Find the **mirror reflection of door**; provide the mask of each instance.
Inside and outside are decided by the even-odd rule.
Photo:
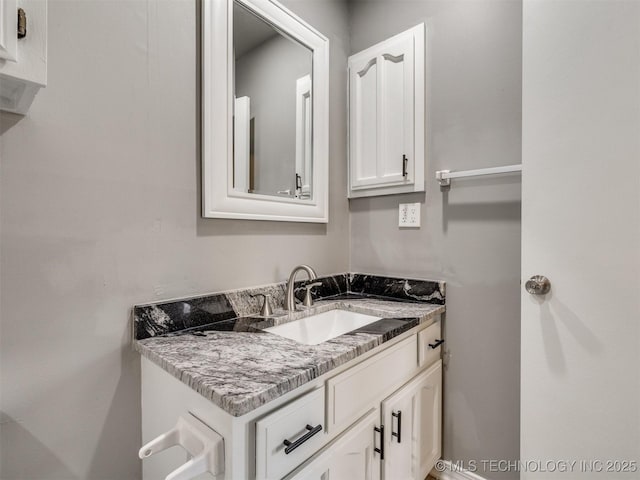
[[[233,19],[235,67],[234,130],[234,163],[233,167],[234,190],[240,192],[303,199],[312,198],[312,53],[310,49],[285,35],[261,18],[238,3],[234,2]]]
[[[303,199],[311,197],[311,187],[312,147],[311,143],[312,121],[311,111],[312,109],[312,100],[311,91],[312,83],[310,75],[306,75],[297,80],[296,91],[296,196]]]
[[[251,133],[250,125],[251,121],[250,112],[250,98],[246,96],[235,98],[234,111],[234,188],[239,191],[247,192],[251,189],[250,172],[250,157]]]

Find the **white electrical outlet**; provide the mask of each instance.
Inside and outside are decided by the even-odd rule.
[[[410,203],[408,204],[399,204],[399,227],[407,227],[420,228],[420,203]]]

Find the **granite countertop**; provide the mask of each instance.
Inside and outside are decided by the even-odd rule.
[[[289,392],[382,344],[420,324],[431,324],[445,309],[444,304],[418,303],[345,294],[331,299],[320,300],[310,310],[268,320],[258,317],[246,317],[224,320],[218,323],[133,341],[135,349],[149,359],[233,416],[241,416]],[[336,308],[378,316],[382,319],[317,345],[306,345],[259,329]]]

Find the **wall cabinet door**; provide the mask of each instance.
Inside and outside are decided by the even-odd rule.
[[[350,142],[349,151],[350,197],[377,195],[417,191],[424,191],[424,25],[420,25],[349,57],[349,122]]]
[[[423,480],[433,467],[441,452],[441,394],[442,364],[440,361],[382,402],[382,417],[386,435],[385,441],[384,480]]]
[[[321,480],[338,479],[361,480],[379,480],[381,471],[380,462],[380,455],[374,450],[380,447],[380,434],[374,430],[380,426],[380,409],[373,409],[355,425],[339,438],[326,450],[287,477],[288,480]]]
[[[15,113],[26,114],[40,88],[44,87],[47,82],[47,0],[0,0],[0,110]],[[26,34],[18,37],[18,7],[21,11],[22,24],[26,24]]]

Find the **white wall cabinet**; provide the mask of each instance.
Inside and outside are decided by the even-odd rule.
[[[47,78],[47,0],[0,0],[0,110],[22,114],[27,112],[40,88],[46,86]],[[18,8],[24,9],[27,35],[22,38],[18,38],[17,25]]]
[[[425,149],[424,145],[425,123],[425,52],[425,26],[421,24],[349,57],[349,198],[424,191]]]

